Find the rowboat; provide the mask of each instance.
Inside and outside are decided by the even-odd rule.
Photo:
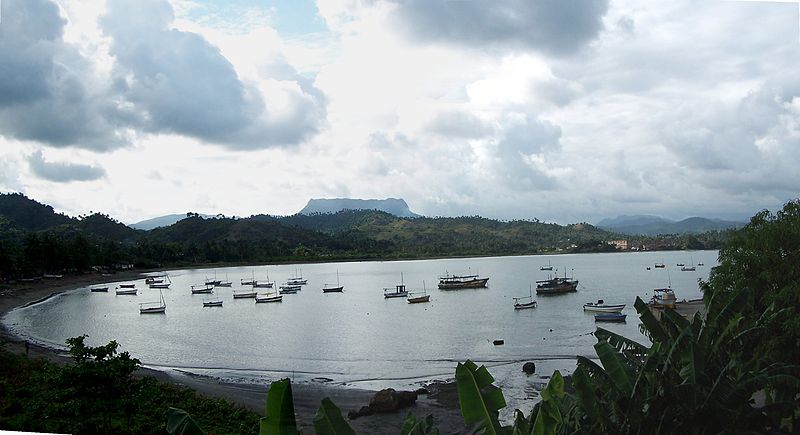
[[[108,292],[109,287],[105,286],[107,287],[94,287],[90,288],[90,291],[93,292]]]
[[[602,314],[596,314],[594,317],[596,322],[625,322],[625,320],[627,315],[619,313],[606,313]]]

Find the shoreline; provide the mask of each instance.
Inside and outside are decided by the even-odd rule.
[[[433,383],[429,388],[431,394],[419,395],[415,404],[396,413],[370,415],[347,421],[357,433],[384,434],[397,434],[410,411],[419,419],[431,414],[440,430],[446,433],[461,433],[465,431],[454,383]],[[8,288],[0,289],[0,317],[14,309],[39,303],[66,291],[81,287],[109,282],[142,279],[148,274],[158,270],[137,270],[119,272],[110,276],[95,274],[68,276],[58,279],[44,279],[40,281],[10,284]],[[142,376],[151,376],[161,381],[189,388],[205,396],[220,398],[245,406],[263,416],[269,385],[234,383],[226,382],[212,377],[173,370],[159,370],[147,367],[141,367],[138,374]],[[293,397],[298,429],[304,431],[313,431],[312,420],[323,398],[330,397],[346,419],[348,412],[357,410],[367,405],[376,391],[343,386],[307,383],[292,383]],[[19,354],[25,353],[34,358],[41,358],[60,364],[68,364],[72,359],[61,350],[22,339],[0,323],[0,339],[5,350]]]

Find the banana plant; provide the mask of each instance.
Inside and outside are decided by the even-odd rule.
[[[265,417],[261,418],[259,435],[295,435],[298,433],[294,409],[291,384],[290,379],[286,378],[272,383],[268,392],[265,408]]]

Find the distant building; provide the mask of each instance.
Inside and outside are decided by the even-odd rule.
[[[608,242],[608,244],[613,245],[619,250],[629,250],[629,241],[627,240],[613,240]]]

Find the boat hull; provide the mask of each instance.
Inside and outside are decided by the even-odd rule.
[[[203,307],[222,307],[223,305],[223,301],[219,300],[221,301],[215,301],[203,302]]]
[[[394,298],[407,297],[408,293],[409,292],[393,292],[391,293],[384,293],[384,298]]]
[[[275,296],[265,297],[259,298],[257,295],[255,298],[255,303],[265,303],[282,302],[282,296]]]
[[[343,286],[341,286],[337,287],[323,288],[323,293],[330,293],[339,292],[343,292]]]
[[[138,292],[138,290],[134,288],[135,289],[120,289],[115,291],[116,295],[136,295]]]
[[[100,287],[96,288],[91,288],[90,291],[93,292],[108,292],[108,287]]]
[[[420,303],[429,302],[430,300],[430,295],[423,295],[425,296],[413,297],[407,299],[408,303],[412,304],[415,303]]]
[[[544,295],[559,294],[564,293],[577,292],[577,280],[576,282],[572,282],[561,284],[554,286],[546,286],[542,287],[538,286],[536,290],[537,295]]]
[[[595,305],[597,304],[590,305],[586,304],[588,305],[584,305],[584,311],[590,312],[603,313],[619,313],[625,308],[626,304],[618,305]]]
[[[252,292],[247,292],[249,293],[234,293],[233,296],[234,299],[256,298],[256,293]]]
[[[483,288],[487,287],[488,282],[489,278],[479,278],[477,279],[472,279],[467,281],[441,282],[438,284],[438,288],[444,290],[460,289],[479,288]]]
[[[140,308],[140,314],[158,314],[165,313],[165,311],[166,307],[157,307],[155,308]]]
[[[610,313],[606,314],[596,314],[594,317],[596,322],[625,322],[627,315],[623,314],[615,314]]]
[[[538,302],[534,301],[533,302],[523,303],[515,303],[514,305],[514,309],[517,310],[521,310],[525,309],[536,308]]]

